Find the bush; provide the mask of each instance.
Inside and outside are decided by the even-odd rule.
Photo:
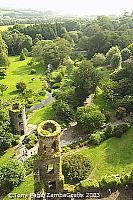
[[[81,188],[82,191],[82,188],[91,189],[99,189],[99,182],[97,180],[89,179],[85,179],[87,180],[80,181],[79,187]]]
[[[26,88],[26,86],[25,82],[21,81],[20,83],[19,81],[16,85],[16,87],[20,93],[23,93]]]
[[[107,190],[107,189],[112,188],[113,188],[120,185],[121,183],[120,177],[113,175],[109,175],[111,176],[104,176],[101,180],[99,184],[100,184],[100,188]]]
[[[26,136],[25,137],[23,141],[24,142],[27,149],[29,149],[33,147],[35,147],[33,146],[37,143],[38,139],[37,136],[33,134],[30,134]]]
[[[24,160],[24,166],[26,173],[26,175],[28,175],[32,173],[33,172],[33,168],[34,156],[32,156],[27,159],[26,160],[25,162]]]
[[[121,184],[124,185],[128,184],[132,179],[131,173],[127,173],[123,175],[122,175],[120,179],[121,180]]]
[[[12,160],[12,161],[7,162],[7,163],[0,167],[0,192],[2,192],[4,194],[8,192],[14,188],[15,187],[19,185],[23,180],[25,176],[25,170],[21,162],[19,161]]]
[[[87,157],[81,154],[72,154],[64,157],[62,166],[63,174],[67,181],[78,182],[87,178],[90,170],[90,162]]]
[[[31,74],[36,74],[36,70],[35,69],[31,69],[30,75]]]
[[[24,51],[22,50],[20,54],[20,61],[22,61],[26,59]]]
[[[123,107],[119,107],[116,112],[116,115],[117,119],[122,119],[127,116],[126,109]]]
[[[92,144],[99,145],[100,144],[102,139],[101,140],[101,135],[98,133],[94,133],[96,134],[92,134],[90,137],[90,142],[91,140]]]
[[[112,137],[113,136],[114,126],[114,125],[110,123],[108,124],[107,124],[105,132],[105,135],[106,139]]]
[[[114,136],[119,138],[130,128],[130,124],[128,123],[125,123],[121,124],[114,126],[113,136],[114,134]]]

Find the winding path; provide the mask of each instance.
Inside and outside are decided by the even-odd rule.
[[[53,94],[48,92],[48,98],[45,100],[41,100],[41,103],[37,104],[33,106],[26,110],[31,112],[37,110],[41,108],[45,105],[52,103],[54,99],[52,96],[52,95]]]

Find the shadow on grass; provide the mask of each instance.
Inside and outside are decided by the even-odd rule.
[[[44,74],[44,70],[45,70],[43,66],[38,63],[38,64],[33,65],[31,66],[26,64],[21,66],[17,66],[19,67],[14,71],[13,70],[13,75],[32,75],[30,76],[35,75],[38,74],[36,75],[40,75]],[[36,70],[36,73],[34,74],[31,74],[31,70],[33,69]]]
[[[17,90],[13,90],[15,91],[12,91],[8,94],[13,95],[18,95],[19,94]]]

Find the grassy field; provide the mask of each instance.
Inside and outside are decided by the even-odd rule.
[[[0,156],[0,166],[4,164],[5,164],[5,162],[9,161],[13,155],[15,151],[14,148],[10,148],[5,152],[4,153],[4,154]]]
[[[37,111],[33,112],[28,122],[30,124],[38,124],[45,120],[48,120],[53,119],[53,113],[54,115],[53,111],[54,112],[51,105],[47,105]]]
[[[112,138],[100,144],[99,146],[93,147],[88,148],[84,150],[81,150],[80,153],[82,153],[87,156],[90,160],[92,168],[93,169],[91,174],[90,177],[90,178],[94,178],[99,179],[103,176],[107,174],[121,174],[124,172],[130,172],[133,168],[133,128],[130,128],[127,133],[124,134],[122,138]]]
[[[23,182],[17,187],[12,190],[11,193],[22,194],[28,194],[29,196],[30,193],[34,193],[34,181],[33,174],[31,174],[27,176],[24,182]],[[8,195],[3,199],[6,200],[10,200],[11,199]],[[14,198],[12,199],[17,200],[21,198]],[[20,199],[23,200],[28,198],[22,198]]]
[[[32,59],[30,58],[25,58],[27,59],[23,61],[19,61],[19,56],[11,56],[13,57],[9,57],[10,63],[10,64],[7,70],[7,74],[5,78],[0,80],[0,83],[2,83],[8,86],[7,92],[6,90],[4,93],[4,94],[3,98],[7,100],[14,96],[18,94],[17,90],[16,89],[16,83],[22,81],[26,83],[27,87],[27,89],[31,89],[35,92],[37,92],[41,91],[42,87],[42,81],[39,79],[43,77],[43,69],[42,67],[38,65],[33,67],[27,65],[27,63]],[[32,68],[36,69],[37,73],[33,75],[30,74]],[[35,80],[32,80],[33,79]]]

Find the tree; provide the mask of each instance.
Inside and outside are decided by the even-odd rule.
[[[55,100],[57,101],[54,101],[52,105],[56,118],[62,121],[67,122],[71,121],[73,118],[73,111],[71,107],[71,106],[64,101],[62,100],[58,101],[60,100]]]
[[[78,67],[75,67],[73,74],[73,85],[75,88],[75,95],[78,100],[80,106],[84,101],[90,94],[94,93],[97,86],[99,82],[100,78],[98,73],[93,65],[90,61],[83,60],[79,65]]]
[[[102,114],[98,107],[96,105],[93,105],[89,106],[83,106],[78,108],[76,114],[76,118],[77,124],[80,129],[81,130],[88,133],[91,133],[95,131],[100,128],[105,121],[105,117],[104,114]]]
[[[23,49],[20,54],[20,61],[26,60],[25,59],[25,55]]]
[[[105,54],[99,53],[98,53],[94,55],[91,60],[93,64],[95,67],[99,66],[103,66],[105,63],[105,59],[106,59],[104,55]]]
[[[20,93],[23,93],[26,88],[26,84],[23,82],[18,82],[16,85],[16,87]]]
[[[106,64],[109,65],[111,64],[111,61],[114,54],[119,54],[120,56],[120,51],[118,47],[119,46],[117,46],[110,48],[111,49],[107,52],[106,57]]]
[[[3,96],[4,91],[5,91],[9,88],[5,85],[3,84],[0,84],[1,97],[2,96]]]
[[[5,67],[9,65],[9,60],[7,54],[5,52],[1,52],[0,55],[0,67]]]
[[[76,182],[74,181],[78,182],[87,178],[89,174],[90,168],[90,162],[88,158],[84,155],[80,154],[69,154],[71,155],[67,156],[64,157],[62,166],[63,174],[66,180],[72,182]]]
[[[52,65],[53,69],[55,69],[60,65],[62,64],[65,58],[71,54],[72,48],[70,42],[66,40],[63,38],[58,38],[54,40],[39,41],[34,45],[32,53],[33,53],[33,57],[38,59],[39,61],[42,60],[47,67],[50,63]]]
[[[3,194],[4,194],[10,191],[15,187],[19,185],[23,180],[25,176],[25,170],[21,162],[19,161],[11,160],[13,161],[8,161],[7,163],[0,167],[0,187]]]
[[[124,61],[130,58],[131,54],[131,51],[127,48],[125,48],[121,51],[122,61]]]
[[[121,54],[117,53],[115,55],[114,53],[111,60],[111,64],[110,62],[112,68],[114,69],[120,66],[122,58],[121,60]]]

